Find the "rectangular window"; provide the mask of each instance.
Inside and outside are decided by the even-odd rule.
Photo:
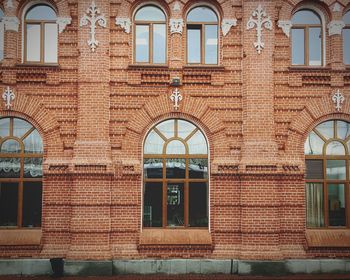
[[[350,65],[350,28],[345,28],[347,29],[343,29],[343,50],[344,64]]]
[[[329,226],[345,226],[346,224],[346,216],[345,209],[346,211],[345,202],[345,189],[344,184],[329,184],[328,187],[328,204],[329,222]]]
[[[44,39],[45,37],[44,56],[44,62],[47,63],[57,63],[58,52],[57,39],[58,35],[58,31],[57,24],[55,23],[48,23],[46,24],[45,25],[45,32]]]
[[[41,58],[40,56],[41,52],[41,29],[39,24],[27,24],[27,35],[26,42],[27,40],[26,49],[26,60],[30,62],[40,62]]]
[[[167,186],[167,225],[171,227],[174,226],[184,226],[184,184],[182,183],[168,183]]]
[[[201,63],[201,33],[200,24],[199,26],[195,25],[190,25],[192,26],[188,26],[187,35],[187,43],[188,63]]]
[[[41,225],[42,202],[42,182],[23,182],[23,201],[22,224],[23,227],[40,227]]]
[[[324,203],[323,184],[321,183],[307,183],[306,186],[307,216],[307,227],[322,227],[325,225],[324,222]]]
[[[345,180],[346,178],[346,165],[345,160],[327,160],[326,172],[327,178],[327,179],[334,180]]]
[[[322,64],[322,48],[321,50],[322,43],[322,39],[321,28],[317,27],[318,28],[309,28],[309,65],[312,66],[321,66]]]
[[[143,222],[143,227],[162,227],[162,219],[163,215],[162,208],[163,210],[162,204],[163,198],[162,183],[146,183],[144,189],[144,199]]]
[[[207,207],[208,203],[207,198],[208,200],[207,182],[193,182],[189,184],[189,226],[194,227],[208,227],[208,211]]]
[[[4,24],[1,20],[0,25],[0,61],[3,60],[4,56]]]
[[[167,62],[166,61],[166,28],[165,24],[153,24],[153,63],[158,63],[158,64]]]
[[[142,63],[143,62],[149,62],[149,26],[147,25],[137,25],[136,28],[136,62]]]
[[[4,226],[13,227],[17,226],[18,206],[18,183],[2,183],[4,182],[0,183],[0,226]]]
[[[305,43],[304,29],[292,29],[292,64],[295,65],[305,65],[305,51],[304,47]]]
[[[217,25],[205,25],[205,64],[217,64],[218,60],[218,39],[217,37],[218,33],[217,29]]]

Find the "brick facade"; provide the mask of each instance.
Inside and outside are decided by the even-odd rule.
[[[170,34],[169,18],[186,18],[186,12],[196,1],[153,1],[167,12],[167,66],[158,67],[153,65],[143,66],[133,63],[133,30],[128,34],[114,22],[116,17],[132,18],[135,8],[144,1],[96,0],[96,4],[107,20],[107,28],[96,26],[96,35],[99,45],[93,53],[87,44],[90,35],[88,26],[80,27],[79,23],[92,1],[88,0],[49,0],[59,17],[71,17],[72,21],[59,36],[59,66],[26,65],[22,63],[22,23],[17,31],[5,31],[5,57],[0,66],[0,88],[2,92],[8,86],[15,91],[16,97],[9,111],[1,101],[0,116],[14,116],[26,119],[40,131],[44,142],[44,164],[42,229],[36,233],[41,236],[40,244],[26,240],[27,231],[1,229],[0,257],[37,257],[42,258],[63,257],[69,259],[123,259],[155,257],[269,259],[332,257],[349,257],[350,247],[310,247],[307,241],[308,231],[305,225],[305,167],[304,144],[308,133],[323,120],[338,119],[350,121],[350,72],[343,63],[342,36],[338,35],[329,36],[325,29],[325,65],[321,67],[291,67],[291,40],[276,23],[280,20],[290,20],[294,10],[303,4],[314,5],[323,11],[326,19],[325,27],[331,20],[340,20],[349,5],[348,0],[302,1],[297,0],[225,1],[203,1],[218,10],[220,20],[237,18],[237,25],[232,27],[226,36],[219,32],[219,64],[215,66],[190,66],[186,64],[186,24],[182,35],[178,33]],[[143,142],[148,130],[160,121],[170,118],[181,118],[192,122],[202,129],[208,140],[210,165],[209,226],[211,244],[188,244],[182,241],[177,244],[142,244],[142,160]],[[253,44],[256,40],[256,29],[247,30],[247,21],[260,3],[271,18],[272,30],[262,29],[264,48],[259,55]],[[13,8],[4,1],[0,2],[6,16],[14,16],[22,20],[22,12],[28,1],[13,1]],[[182,84],[178,87],[183,97],[179,109],[175,110],[169,96],[175,88],[169,84],[174,77],[180,77]],[[341,110],[337,112],[331,96],[338,88],[346,98]],[[22,239],[10,245],[11,235],[22,235]],[[341,12],[333,8],[337,3],[341,6]],[[174,10],[175,3],[180,3],[180,10]],[[341,234],[349,235],[348,229]],[[184,233],[191,236],[190,229]]]

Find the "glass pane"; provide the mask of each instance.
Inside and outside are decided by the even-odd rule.
[[[338,120],[337,123],[337,137],[344,140],[350,135],[350,123],[349,123],[342,121]]]
[[[26,19],[29,20],[56,20],[56,14],[54,10],[50,7],[45,5],[37,5],[39,6],[35,6],[31,9],[29,11],[26,16]]]
[[[320,183],[307,183],[306,186],[307,216],[307,227],[323,227],[324,225],[324,206],[323,185]]]
[[[218,52],[218,40],[217,36],[218,34],[217,25],[206,25],[205,28],[205,64],[217,64]]]
[[[57,24],[49,23],[51,24],[45,24],[45,30],[44,41],[45,39],[44,46],[44,61],[47,63],[57,63],[58,49],[58,44],[57,40],[58,36],[58,31]]]
[[[295,24],[321,24],[321,20],[319,16],[314,12],[310,10],[300,10],[293,15],[292,19],[292,23]]]
[[[328,187],[328,196],[329,218],[329,226],[345,226],[346,224],[345,203],[345,189],[344,184],[329,184]]]
[[[345,24],[350,25],[350,11],[349,11],[343,16],[343,20]]]
[[[184,187],[183,183],[168,183],[167,188],[167,225],[170,226],[184,226]]]
[[[208,160],[206,159],[189,159],[189,178],[204,179],[208,178]]]
[[[322,44],[322,37],[321,28],[309,28],[309,65],[316,66],[318,66],[322,64],[322,52],[321,48]]]
[[[4,56],[4,23],[1,21],[2,19],[0,16],[0,60],[3,60]]]
[[[42,158],[24,158],[24,177],[27,178],[38,178],[42,177]]]
[[[23,207],[22,218],[23,216],[22,225],[24,227],[40,227],[41,225],[42,202],[42,182],[24,182],[23,191]]]
[[[316,127],[316,130],[323,136],[328,140],[330,138],[334,138],[334,121],[330,121],[322,123]]]
[[[136,62],[149,62],[149,26],[147,25],[137,25],[136,28]]]
[[[304,65],[305,63],[305,57],[304,48],[305,44],[304,39],[304,29],[292,29],[292,35],[291,33],[292,39],[292,64],[295,65]]]
[[[20,153],[21,151],[20,143],[15,140],[9,139],[2,143],[2,145],[0,151],[2,153]]]
[[[27,61],[38,62],[40,62],[40,46],[41,38],[40,29],[40,25],[36,24],[27,24],[27,36],[26,41],[27,39],[26,52],[26,57]]]
[[[18,200],[18,183],[6,183],[0,182],[0,226],[17,226]]]
[[[217,22],[217,17],[214,11],[207,7],[203,6],[201,7],[197,7],[193,9],[188,13],[187,17],[187,21],[190,22]]]
[[[306,178],[309,179],[323,179],[323,160],[306,160]]]
[[[27,132],[32,128],[32,125],[26,121],[21,119],[15,118],[14,119],[13,136],[20,138]]]
[[[323,153],[323,147],[324,143],[322,139],[314,132],[312,131],[309,135],[305,143],[304,147],[305,155],[322,155]]]
[[[157,8],[159,7],[151,6],[145,6],[138,10],[135,16],[135,20],[146,21],[165,21],[165,16],[161,9]]]
[[[3,11],[4,10],[0,9],[0,21],[3,19],[4,15]]]
[[[40,135],[37,130],[35,130],[28,135],[23,141],[25,147],[25,153],[43,153],[43,146],[42,139]]]
[[[153,129],[148,135],[145,142],[144,151],[145,154],[161,154],[163,153],[163,149],[164,141]]]
[[[182,120],[178,120],[178,136],[183,139],[184,139],[196,128],[192,123]]]
[[[5,137],[10,135],[10,130],[9,132],[10,126],[10,118],[3,118],[1,119],[0,120],[0,137]]]
[[[208,227],[208,199],[207,182],[202,182],[200,183],[190,183],[189,186],[189,226],[194,227]]]
[[[348,65],[350,64],[350,28],[345,28],[347,29],[343,29],[343,51],[344,63]]]
[[[174,141],[169,142],[166,149],[166,154],[186,154],[186,150],[185,146],[181,141],[177,140],[172,140]]]
[[[203,135],[200,131],[197,131],[187,142],[189,149],[189,154],[206,154],[208,153],[207,144],[206,140]]]
[[[0,158],[0,178],[19,178],[20,176],[20,158]]]
[[[332,141],[327,145],[326,152],[327,155],[345,155],[345,149],[342,143],[341,143],[337,141]]]
[[[162,227],[162,219],[163,215],[162,206],[163,198],[162,183],[146,183],[144,190],[144,199],[143,222],[143,227]]]
[[[327,179],[340,180],[345,180],[346,178],[346,173],[345,160],[327,160],[327,165],[326,169]]]
[[[165,63],[166,59],[166,28],[165,24],[154,24],[153,27],[153,63]]]
[[[166,159],[166,178],[176,179],[177,178],[185,178],[186,172],[186,160],[184,159]]]
[[[157,125],[156,127],[166,138],[170,138],[174,137],[174,120],[166,120]]]
[[[147,178],[161,178],[164,176],[162,175],[163,169],[163,163],[162,159],[144,159],[144,177]]]
[[[190,26],[187,31],[187,43],[188,63],[201,63],[201,30],[198,28],[194,28]]]

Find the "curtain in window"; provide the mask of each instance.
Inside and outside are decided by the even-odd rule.
[[[323,191],[323,185],[319,183],[307,183],[306,186],[307,209],[307,226],[310,227],[320,227],[324,226],[324,214]]]

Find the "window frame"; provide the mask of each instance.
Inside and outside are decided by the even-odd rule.
[[[17,216],[17,226],[1,226],[0,224],[0,229],[14,228],[29,229],[39,229],[42,227],[23,227],[23,200],[24,182],[41,182],[43,185],[43,176],[36,178],[26,178],[24,175],[24,159],[29,158],[39,158],[44,159],[44,153],[25,153],[23,140],[28,136],[34,131],[36,130],[39,132],[37,128],[31,123],[26,120],[32,127],[20,138],[13,136],[14,126],[14,119],[19,119],[24,120],[20,118],[16,117],[3,117],[10,119],[10,125],[9,127],[10,135],[0,138],[0,148],[4,142],[8,140],[14,140],[18,142],[21,148],[21,153],[1,153],[0,149],[0,158],[20,158],[20,173],[19,177],[12,178],[8,177],[0,177],[0,183],[18,183]],[[41,226],[42,224],[42,212],[41,214]]]
[[[305,172],[305,199],[306,197],[308,183],[317,183],[322,184],[323,196],[323,208],[324,226],[316,227],[307,227],[307,216],[306,219],[306,225],[307,229],[344,229],[350,227],[350,169],[350,158],[349,147],[347,143],[350,139],[350,134],[344,139],[338,138],[337,133],[337,121],[349,122],[345,120],[335,119],[323,122],[317,125],[308,135],[313,132],[324,141],[322,151],[322,155],[309,155],[305,154],[305,165],[308,160],[322,160],[323,168],[322,172],[323,176],[323,179],[311,179],[307,178],[307,169]],[[345,226],[330,226],[329,224],[328,185],[331,184],[344,184],[345,217]],[[346,174],[345,179],[327,179],[327,160],[344,160],[345,164]],[[326,152],[327,147],[332,141],[340,142],[344,147],[345,155],[327,155]],[[333,138],[326,139],[321,132],[317,131],[317,126],[323,123],[333,121]],[[306,210],[307,208],[307,200],[306,202]]]
[[[0,64],[1,64],[5,57],[5,30],[4,19],[5,15],[4,10],[0,5],[0,13],[4,14],[3,15],[1,19],[0,17],[0,42],[2,42],[2,46],[3,50],[2,57],[0,55]]]
[[[344,36],[343,31],[345,30],[349,30],[350,32],[350,22],[346,24],[344,20],[345,26],[343,27],[342,34],[342,39],[343,41],[344,42]],[[344,47],[344,43],[343,43],[342,48],[343,52],[343,62],[346,67],[350,67],[350,61],[349,63],[345,63],[345,51],[346,51]],[[342,18],[344,18],[346,14],[350,13],[350,9],[349,9],[344,13]]]
[[[23,13],[23,51],[23,63],[31,65],[58,65],[59,53],[59,35],[57,21],[57,11],[54,7],[49,4],[45,2],[38,2],[26,7]],[[27,24],[36,25],[40,25],[40,61],[31,61],[27,59]],[[57,30],[57,62],[45,62],[45,24],[56,24]],[[55,12],[56,16],[56,20],[26,20],[27,15],[30,11],[39,6],[46,6],[50,8]]]
[[[136,8],[133,17],[133,35],[134,33],[133,40],[133,63],[139,65],[150,65],[163,66],[167,65],[168,61],[168,17],[166,13],[163,8],[153,3],[147,3]],[[153,25],[156,24],[164,24],[165,28],[165,63],[153,63]],[[149,46],[149,50],[148,55],[149,57],[148,62],[137,62],[136,57],[136,26],[148,26],[149,30],[148,42]],[[164,15],[165,19],[164,21],[160,21],[154,20],[155,21],[139,20],[135,20],[136,14],[142,9],[151,6],[161,10]]]

